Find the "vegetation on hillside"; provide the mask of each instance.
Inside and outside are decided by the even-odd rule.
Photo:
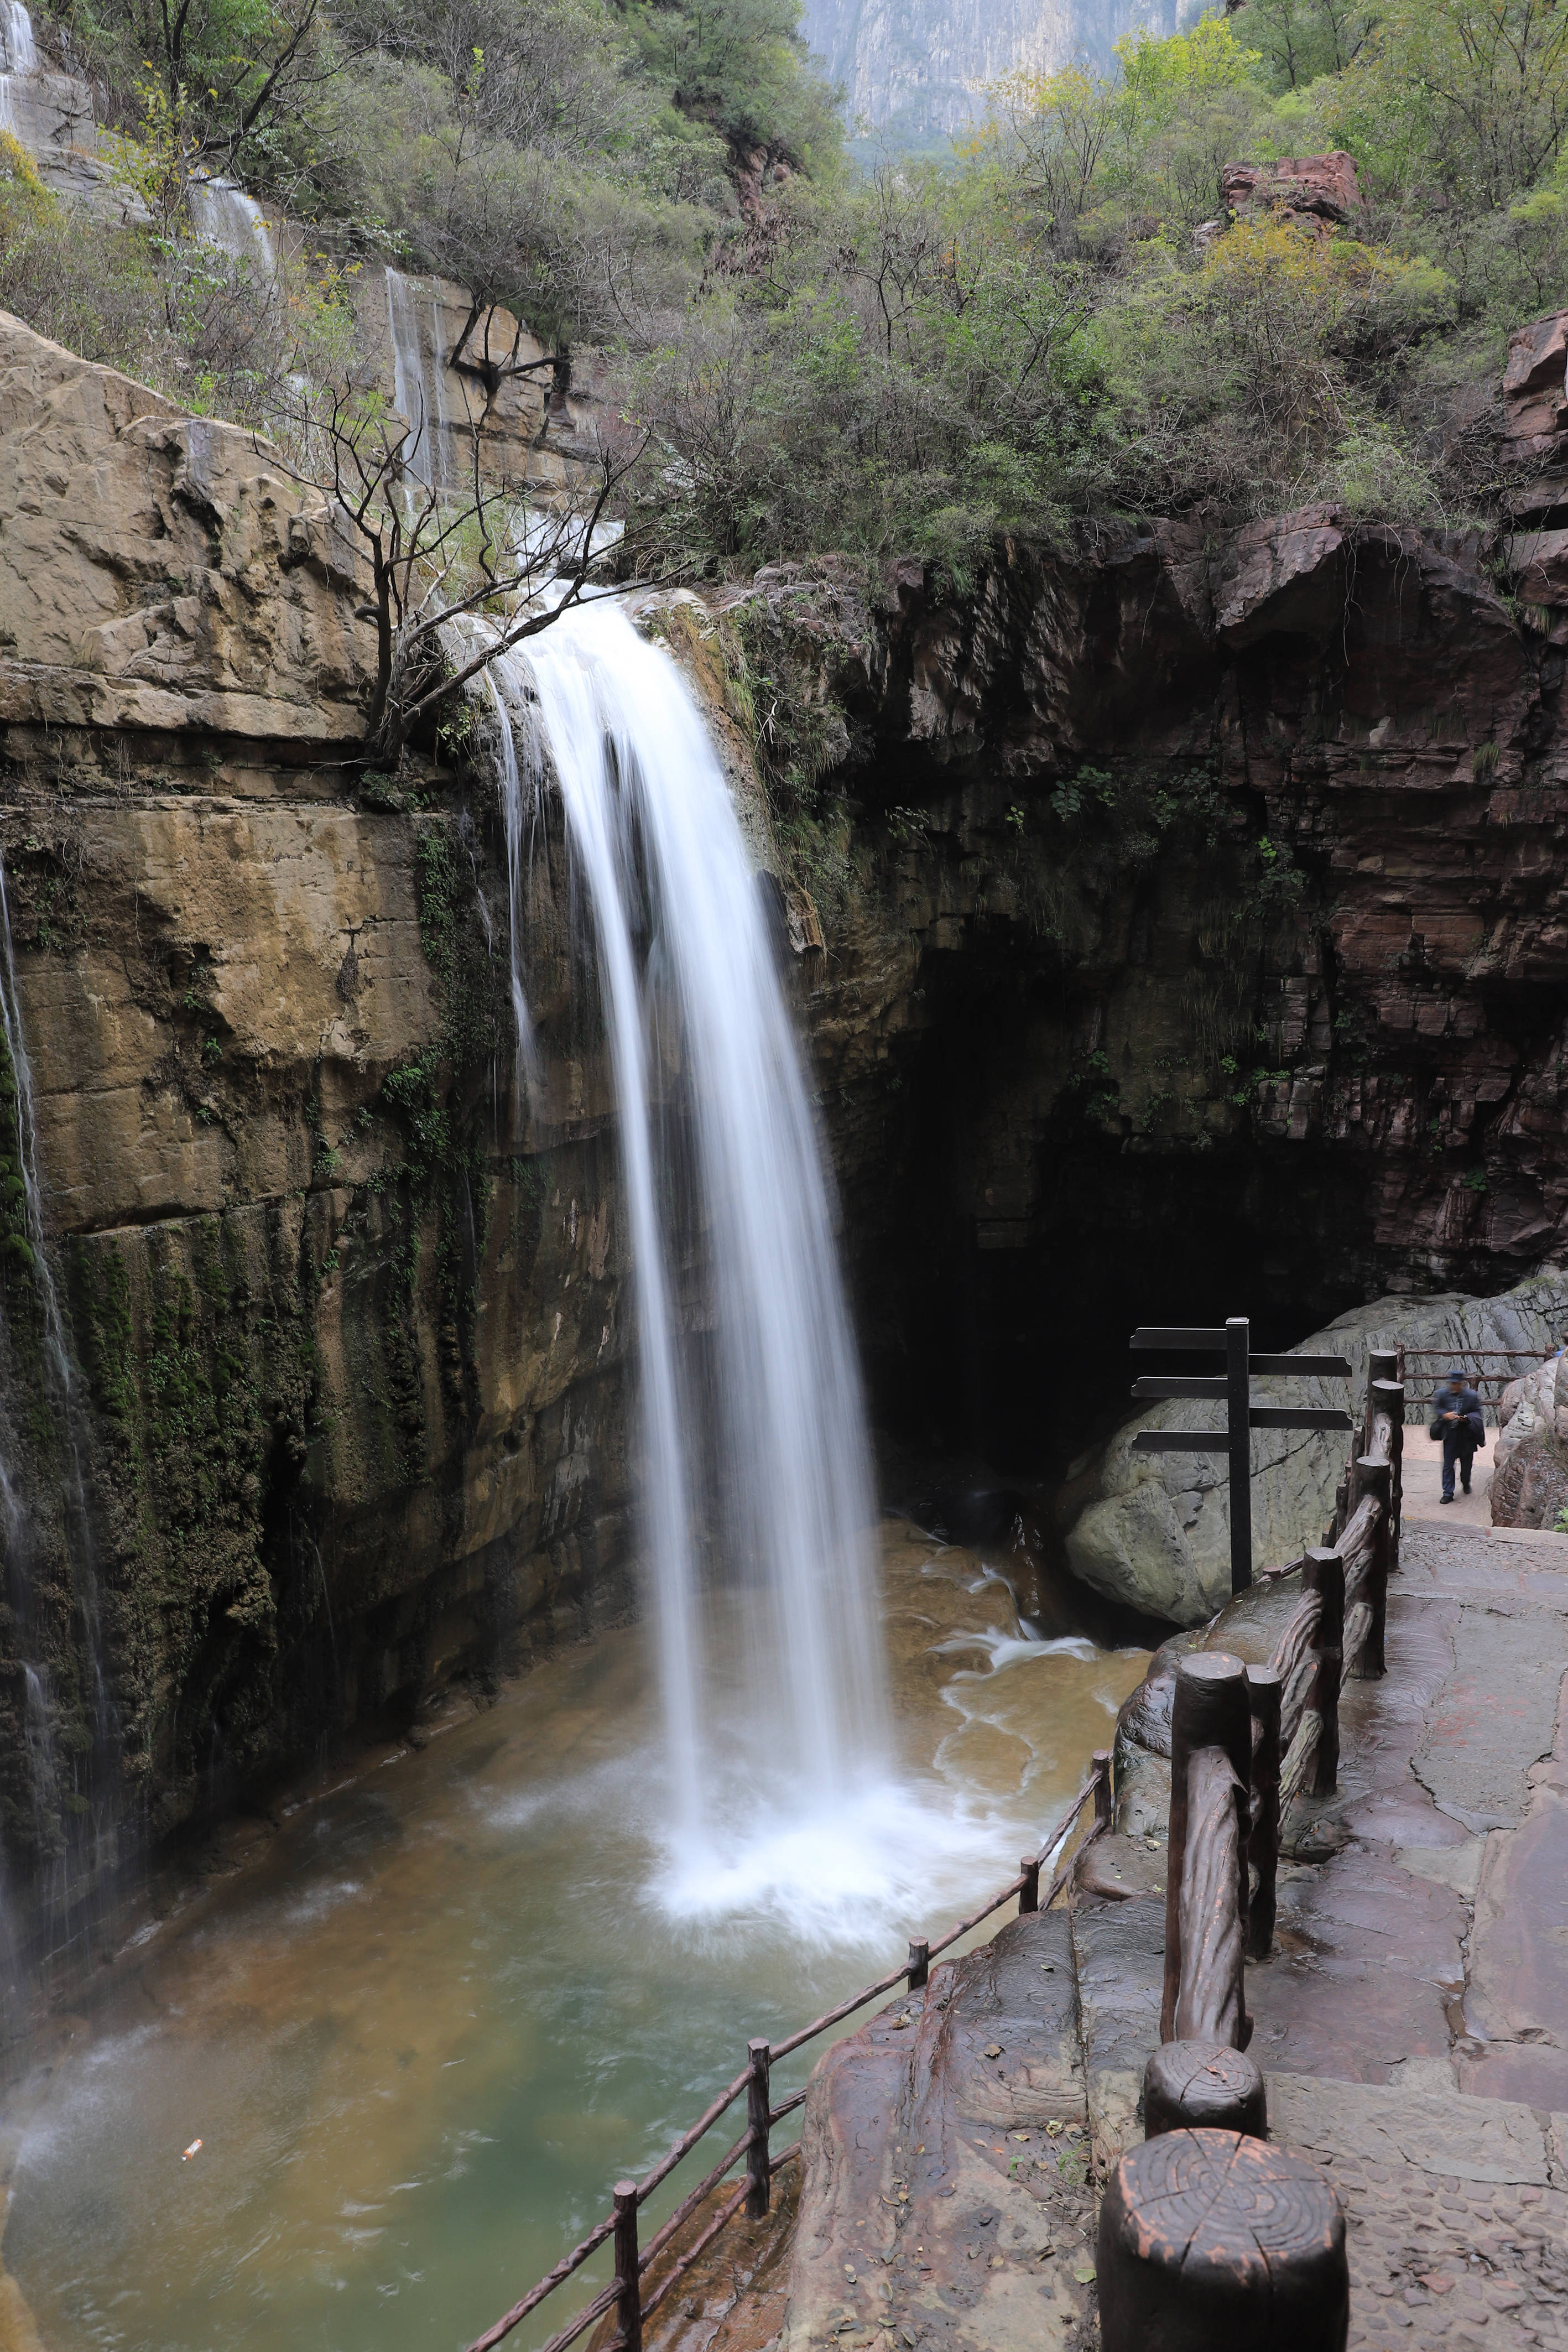
[[[1256,0],[1167,40],[1130,37],[1113,73],[1021,77],[998,90],[989,130],[947,166],[892,161],[866,178],[848,171],[830,93],[802,51],[793,0],[68,0],[56,36],[97,79],[150,225],[117,230],[71,220],[0,140],[0,300],[92,356],[117,359],[204,405],[257,417],[286,376],[352,377],[355,277],[371,259],[441,271],[483,306],[507,303],[559,354],[604,354],[614,416],[647,456],[624,489],[628,560],[666,577],[695,577],[821,551],[922,553],[961,581],[998,532],[1049,533],[1109,513],[1193,512],[1223,520],[1323,496],[1367,516],[1462,520],[1496,498],[1500,465],[1492,399],[1509,328],[1568,299],[1568,16],[1534,0]],[[1354,155],[1369,205],[1333,235],[1268,210],[1222,217],[1222,167],[1339,147]],[[192,235],[192,177],[221,168],[271,196],[311,232],[276,288]]]

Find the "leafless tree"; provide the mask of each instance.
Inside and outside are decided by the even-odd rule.
[[[394,765],[417,722],[482,671],[495,656],[549,627],[574,606],[603,593],[606,518],[612,498],[643,453],[640,439],[603,439],[593,459],[580,461],[580,478],[570,505],[539,494],[536,487],[492,475],[477,422],[469,428],[462,482],[421,479],[416,469],[426,445],[426,418],[405,421],[349,379],[300,395],[292,410],[277,417],[270,454],[296,481],[323,494],[330,529],[346,533],[370,565],[373,599],[360,614],[377,625],[377,666],[361,754],[365,765]],[[453,659],[454,625],[467,620],[466,650]]]

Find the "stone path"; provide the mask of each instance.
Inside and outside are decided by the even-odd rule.
[[[1297,1861],[1282,1867],[1276,1952],[1247,1979],[1255,2054],[1268,2076],[1271,2130],[1326,2163],[1348,2210],[1353,2284],[1352,2347],[1433,2343],[1568,2346],[1568,1721],[1563,1702],[1568,1659],[1568,1538],[1492,1530],[1436,1507],[1406,1517],[1401,1574],[1390,1590],[1386,1677],[1345,1686],[1339,1790],[1298,1820]],[[1080,1897],[1073,1911],[1090,2109],[1103,2162],[1142,2134],[1135,2112],[1138,2074],[1155,2036],[1163,1948],[1163,1896]]]
[[[1500,2352],[1568,2342],[1568,1538],[1497,1531],[1423,1501],[1417,1489],[1389,1603],[1386,1677],[1345,1687],[1338,1792],[1292,1818],[1294,1860],[1282,1866],[1276,1951],[1247,1980],[1274,2134],[1325,2165],[1347,2210],[1354,2352],[1437,2344]],[[1097,2182],[1141,2132],[1142,2069],[1157,2039],[1164,1934],[1164,1851],[1125,1833],[1095,1848],[1095,1891],[1080,1886],[1069,1908],[1009,1923],[989,1945],[933,1970],[925,1996],[894,2003],[821,2060],[807,2108],[800,2209],[788,2250],[762,2236],[701,2267],[651,2335],[660,2352],[1088,2352],[1099,2342],[1093,2252]]]

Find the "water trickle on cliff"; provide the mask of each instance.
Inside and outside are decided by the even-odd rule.
[[[445,487],[447,477],[446,425],[448,422],[439,302],[428,286],[389,266],[385,269],[390,338],[392,351],[395,407],[412,426],[418,441],[406,458],[408,469],[426,488]],[[429,301],[428,342],[420,306]]]
[[[225,177],[214,175],[192,181],[188,196],[194,224],[201,236],[235,259],[257,265],[267,280],[276,276],[277,257],[264,213],[256,200]]]
[[[0,1031],[12,1078],[17,1175],[22,1186],[23,1236],[42,1317],[45,1367],[52,1410],[65,1460],[65,1518],[73,1569],[72,1590],[84,1633],[96,1762],[101,1762],[112,1750],[115,1726],[104,1670],[100,1612],[82,1453],[82,1400],[67,1326],[47,1244],[37,1160],[37,1122],[33,1075],[20,1014],[5,857],[0,850]],[[23,1660],[26,1689],[26,1732],[37,1802],[54,1809],[63,1768],[54,1751],[54,1708],[47,1670]],[[27,1512],[15,1488],[8,1465],[0,1463],[0,1520],[8,1551],[20,1561],[27,1549]],[[26,1574],[12,1581],[18,1607],[18,1636],[24,1651],[34,1630]],[[96,1835],[96,1815],[84,1833]]]
[[[538,778],[547,761],[561,793],[574,884],[591,936],[614,1080],[637,1324],[646,1555],[672,1786],[671,1902],[694,1912],[756,1904],[838,1869],[852,1897],[869,1841],[893,1801],[873,1555],[876,1517],[859,1370],[838,1268],[829,1187],[764,900],[722,772],[695,704],[669,656],[643,640],[615,602],[573,612],[494,665],[497,686]]]
[[[37,71],[39,62],[29,12],[20,0],[0,0],[0,44],[4,48],[5,69],[8,73],[29,74]]]
[[[17,125],[10,84],[15,77],[37,73],[39,63],[29,12],[20,0],[0,0],[0,131],[16,136]]]
[[[522,974],[525,796],[517,751],[516,736],[506,698],[487,669],[481,676],[496,718],[499,761],[499,783],[507,868],[509,987],[516,1040],[517,1097],[520,1115],[523,1098],[539,1076],[538,1050]],[[527,813],[529,833],[537,803],[530,785]]]

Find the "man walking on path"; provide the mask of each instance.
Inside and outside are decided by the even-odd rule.
[[[1485,1443],[1485,1432],[1479,1396],[1461,1370],[1455,1370],[1434,1397],[1430,1435],[1443,1439],[1442,1503],[1452,1504],[1455,1499],[1455,1465],[1458,1465],[1463,1494],[1470,1493],[1472,1460],[1475,1450]]]

